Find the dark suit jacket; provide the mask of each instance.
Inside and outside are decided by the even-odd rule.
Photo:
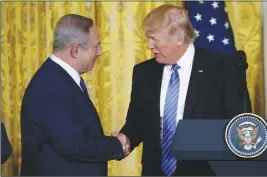
[[[232,118],[243,111],[242,96],[239,92],[238,80],[235,67],[235,59],[231,58],[209,51],[196,47],[190,80],[185,105],[183,119],[228,119]],[[148,175],[153,176],[158,175],[163,175],[161,168],[161,162],[160,115],[160,100],[161,84],[164,65],[156,63],[154,58],[139,64],[134,67],[133,75],[131,99],[127,116],[126,123],[120,131],[129,137],[132,149],[139,145],[143,141],[142,168],[142,175]],[[204,175],[214,175],[207,161],[179,161],[177,165],[177,169],[174,175],[189,175],[193,176]],[[197,72],[200,70],[204,72]]]
[[[123,155],[122,147],[118,139],[113,137],[105,136],[96,110],[93,104],[89,98],[80,88],[66,71],[57,64],[48,58],[36,73],[27,87],[22,103],[21,116],[22,155],[22,164],[21,175],[50,176],[56,176],[60,175],[67,176],[84,176],[95,175],[93,176],[107,175],[107,161],[113,159],[120,159]]]
[[[12,147],[8,138],[7,133],[5,127],[5,126],[2,122],[1,125],[1,164],[4,164],[8,159],[12,152]]]

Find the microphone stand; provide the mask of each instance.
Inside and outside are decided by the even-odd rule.
[[[246,75],[246,71],[248,67],[247,60],[246,62],[247,58],[245,52],[243,50],[239,50],[237,53],[236,58],[236,65],[237,73],[240,79],[240,87],[242,92],[241,92],[243,96],[243,108],[245,113],[249,112],[250,114],[252,111],[251,104],[249,96],[249,93],[247,87]]]

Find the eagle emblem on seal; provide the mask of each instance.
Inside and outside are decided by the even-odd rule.
[[[243,146],[244,150],[250,151],[248,150],[256,149],[259,142],[261,142],[262,138],[259,136],[258,138],[258,129],[260,128],[251,122],[244,122],[246,123],[242,123],[239,127],[236,127],[237,131],[239,137],[241,142],[240,142],[239,146]],[[242,128],[241,128],[244,124],[246,126]]]

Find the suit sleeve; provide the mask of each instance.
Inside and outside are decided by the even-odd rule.
[[[43,99],[41,108],[45,121],[46,132],[48,132],[49,142],[58,154],[64,158],[69,161],[103,161],[119,159],[123,156],[123,151],[120,142],[116,137],[106,136],[96,136],[89,128],[85,128],[79,117],[71,99],[67,92],[62,91],[61,93],[55,91],[55,92],[46,95],[46,98]]]
[[[142,99],[140,94],[141,92],[142,86],[139,81],[140,81],[138,74],[137,67],[135,66],[133,71],[132,84],[131,98],[128,110],[127,115],[126,121],[120,132],[126,135],[129,139],[131,143],[131,150],[135,150],[133,149],[138,146],[142,140],[142,133],[141,127],[142,125],[140,120],[142,117],[142,110],[140,106],[141,106],[141,99]]]
[[[223,63],[225,64],[223,72],[224,73],[223,90],[223,95],[225,112],[227,116],[228,117],[232,118],[236,116],[241,113],[245,113],[244,105],[244,101],[246,102],[247,107],[252,107],[249,105],[251,105],[246,85],[244,89],[242,84],[239,83],[243,82],[237,72],[235,64],[235,59],[233,58],[228,58],[226,59],[222,59],[226,62]],[[245,101],[244,99],[244,90],[248,97]],[[251,109],[248,109],[247,112],[251,112]]]
[[[1,164],[4,164],[7,160],[11,154],[12,152],[12,148],[9,140],[7,135],[5,127],[3,123],[1,123]]]

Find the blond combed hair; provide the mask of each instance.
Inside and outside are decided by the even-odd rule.
[[[146,33],[154,33],[161,30],[165,31],[168,37],[172,39],[176,39],[181,42],[184,43],[188,44],[193,43],[196,37],[195,31],[192,25],[188,16],[188,11],[185,9],[181,7],[172,5],[162,5],[152,10],[145,18],[142,24],[142,26]]]

